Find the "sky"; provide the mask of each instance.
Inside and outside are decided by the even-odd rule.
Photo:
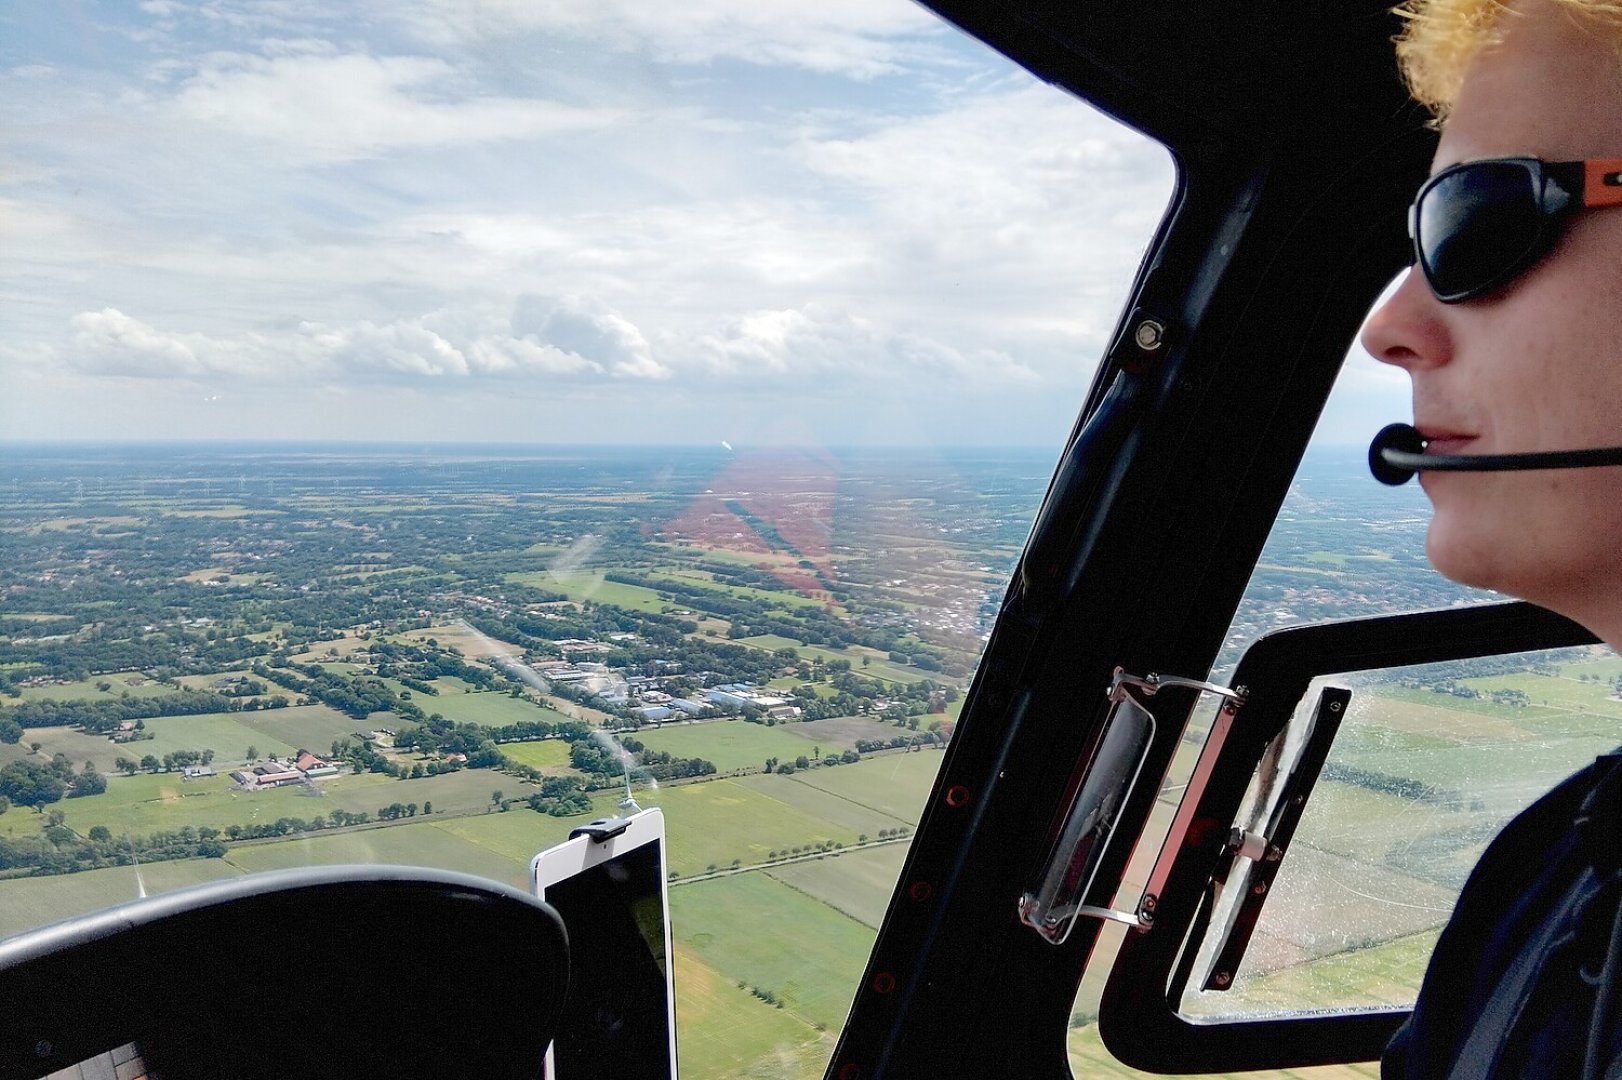
[[[406,0],[390,4],[317,0],[62,0],[0,9],[0,440],[270,439],[459,442],[1059,446],[1068,431],[1173,184],[1168,154],[902,0],[692,0]],[[1354,444],[1407,411],[1406,377],[1354,355],[1319,437]]]

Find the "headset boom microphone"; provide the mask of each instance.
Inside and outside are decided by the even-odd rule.
[[[1392,487],[1405,483],[1419,471],[1514,471],[1622,465],[1622,446],[1586,450],[1480,455],[1429,455],[1424,453],[1426,439],[1409,424],[1395,423],[1382,428],[1372,441],[1369,452],[1369,466],[1374,478]]]

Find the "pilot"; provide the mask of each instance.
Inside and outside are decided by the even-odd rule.
[[[1411,377],[1415,426],[1434,455],[1508,454],[1622,445],[1622,210],[1622,129],[1622,4],[1608,0],[1416,0],[1398,43],[1398,60],[1416,98],[1436,112],[1442,132],[1431,176],[1414,203],[1415,267],[1367,321],[1362,342],[1375,358],[1405,369]],[[1386,1051],[1381,1075],[1407,1078],[1622,1077],[1622,756],[1612,753],[1561,785],[1512,822],[1481,858],[1437,944],[1412,1017]],[[1427,556],[1449,578],[1531,601],[1577,620],[1615,649],[1622,645],[1622,466],[1508,472],[1421,472],[1434,513],[1427,537]]]

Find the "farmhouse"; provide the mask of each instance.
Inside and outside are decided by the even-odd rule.
[[[276,787],[304,781],[304,774],[273,758],[269,764],[256,766],[254,770],[255,781],[259,787]]]
[[[305,776],[312,779],[335,775],[339,774],[340,770],[329,762],[322,760],[305,750],[300,755],[295,763],[295,768]]]

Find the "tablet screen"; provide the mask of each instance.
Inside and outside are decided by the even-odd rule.
[[[555,1080],[669,1080],[674,1075],[670,1052],[668,992],[660,843],[643,844],[545,888],[545,900],[557,908],[569,932],[571,982],[554,1047]]]

